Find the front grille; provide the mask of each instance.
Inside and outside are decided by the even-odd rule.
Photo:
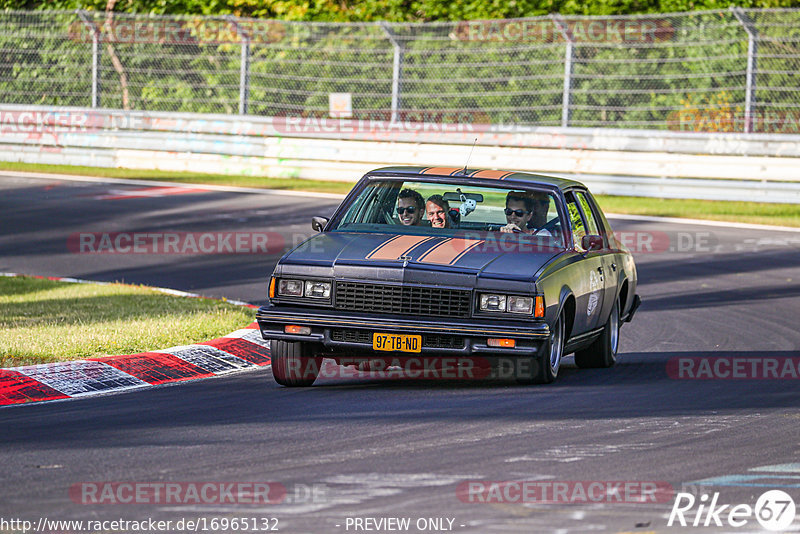
[[[422,346],[428,348],[443,348],[460,349],[464,347],[464,337],[445,334],[422,334]],[[332,341],[367,344],[372,344],[373,338],[373,331],[361,329],[334,329],[330,331]]]
[[[343,310],[406,315],[469,318],[471,291],[411,286],[374,284],[338,281],[336,285],[336,309]]]

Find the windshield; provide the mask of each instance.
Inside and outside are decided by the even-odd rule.
[[[547,191],[533,188],[478,187],[448,183],[394,180],[377,180],[372,182],[354,199],[331,229],[335,231],[373,232],[423,235],[460,235],[466,232],[483,237],[490,233],[498,233],[536,237],[547,246],[563,246],[560,220],[555,197]]]

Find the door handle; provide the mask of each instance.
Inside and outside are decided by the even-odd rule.
[[[616,271],[617,266],[616,265],[615,263],[611,263],[611,265],[612,271]]]
[[[603,270],[602,266],[597,268],[598,272],[602,275],[603,274]]]

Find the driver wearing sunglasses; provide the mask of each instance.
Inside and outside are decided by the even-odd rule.
[[[400,221],[403,225],[410,226],[419,225],[423,217],[425,203],[421,194],[414,190],[407,188],[401,191],[398,196],[398,203],[396,211]]]
[[[551,236],[550,232],[546,230],[538,230],[546,218],[549,199],[546,194],[541,194],[512,191],[507,194],[505,213],[508,224],[500,229],[504,233],[514,233],[535,234],[545,236]]]

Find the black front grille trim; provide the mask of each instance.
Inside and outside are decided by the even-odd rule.
[[[402,315],[466,318],[470,316],[471,292],[467,290],[427,287],[336,281],[335,309],[371,313],[384,313]]]
[[[333,341],[353,343],[372,344],[372,332],[367,330],[351,329],[333,329],[331,332],[331,338]]]
[[[423,334],[423,346],[431,348],[441,348],[460,349],[464,348],[464,337],[444,334]]]

